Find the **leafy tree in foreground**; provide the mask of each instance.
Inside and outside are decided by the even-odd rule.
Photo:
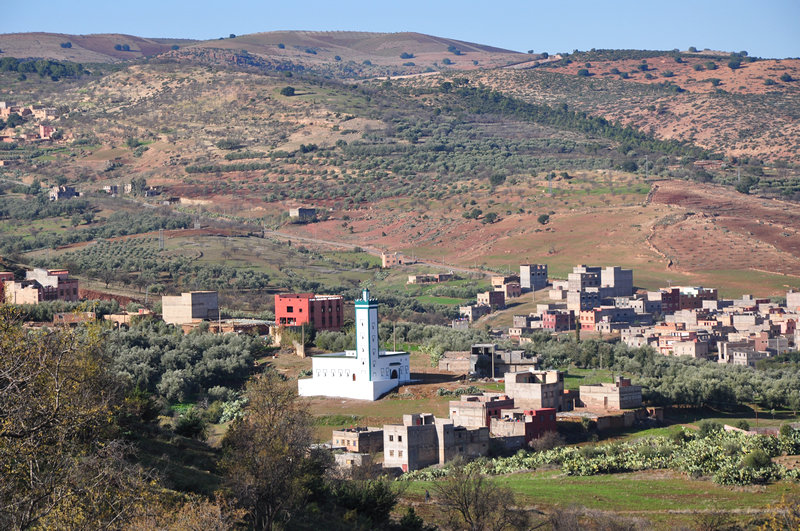
[[[11,307],[0,308],[0,471],[0,529],[111,527],[128,518],[138,505],[153,503],[149,477],[139,468],[127,463],[130,447],[114,438],[117,433],[113,413],[121,403],[121,387],[108,369],[95,328],[61,329],[53,331],[31,331],[24,329],[18,313]]]
[[[454,529],[464,529],[472,531],[515,529],[527,529],[528,515],[514,507],[514,493],[509,489],[500,487],[473,469],[469,469],[457,465],[447,477],[436,482],[432,487],[437,501],[446,512],[450,525]]]
[[[308,454],[308,448],[313,440],[311,416],[306,406],[296,400],[297,395],[294,387],[275,372],[266,372],[259,378],[252,380],[247,387],[248,404],[245,417],[234,422],[225,437],[223,444],[225,455],[223,462],[227,483],[231,491],[248,514],[250,525],[256,529],[272,530],[278,524],[289,520],[303,507],[310,492],[310,484],[321,480],[314,458]]]

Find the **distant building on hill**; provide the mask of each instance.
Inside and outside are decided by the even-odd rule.
[[[382,252],[381,255],[382,268],[390,268],[395,266],[402,265],[408,263],[405,258],[403,254],[396,252],[392,253]]]
[[[523,292],[533,291],[543,289],[548,286],[548,266],[545,264],[522,264],[520,267],[520,284]]]

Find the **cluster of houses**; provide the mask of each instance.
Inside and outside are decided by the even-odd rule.
[[[456,458],[471,459],[487,455],[491,452],[508,453],[525,447],[548,432],[557,432],[557,421],[578,422],[588,419],[594,422],[599,430],[629,426],[637,420],[649,415],[660,416],[662,412],[642,409],[642,389],[619,377],[615,383],[580,386],[579,390],[564,391],[564,373],[559,371],[540,371],[533,370],[505,374],[505,393],[487,393],[463,396],[448,403],[448,418],[438,418],[428,412],[403,415],[401,424],[389,424],[382,427],[355,427],[332,431],[331,447],[340,452],[336,454],[337,463],[344,466],[371,464],[373,454],[383,452],[383,467],[405,471],[415,470],[434,465],[442,465]]]
[[[31,118],[40,122],[54,120],[59,117],[56,108],[31,105],[27,106],[19,106],[11,105],[4,101],[0,101],[0,119],[7,121],[12,114],[24,119]],[[33,131],[21,133],[14,135],[5,135],[0,137],[0,141],[7,142],[33,141],[52,140],[57,128],[53,126],[39,123],[37,131]]]
[[[520,297],[524,293],[535,291],[545,288],[548,284],[548,270],[546,264],[522,264],[520,268],[520,275],[499,275],[491,277],[491,290],[476,295],[476,303],[459,307],[460,318],[452,321],[452,327],[456,329],[467,329],[471,323],[495,310],[505,308],[507,299]]]
[[[602,267],[580,265],[575,267],[566,280],[553,280],[548,293],[549,301],[537,305],[536,311],[526,315],[513,315],[513,325],[508,330],[508,337],[523,344],[530,341],[529,334],[535,331],[564,332],[576,329],[603,334],[619,333],[623,342],[632,347],[649,345],[662,354],[714,359],[722,363],[752,366],[760,359],[797,349],[800,339],[797,324],[800,319],[800,293],[791,291],[786,294],[786,305],[781,305],[767,299],[744,295],[738,299],[721,299],[716,289],[699,286],[671,286],[654,291],[636,290],[633,281],[633,271],[616,266]],[[503,353],[503,363],[512,363],[516,350]],[[527,280],[531,265],[524,265],[520,267],[522,280]],[[476,315],[475,306],[462,309],[470,316]],[[448,364],[457,364],[459,359],[449,359]]]
[[[62,300],[67,301],[79,301],[79,280],[69,276],[69,271],[64,269],[47,269],[37,268],[26,272],[25,280],[16,280],[13,272],[0,272],[0,285],[3,301],[12,304],[38,304],[44,301]]]

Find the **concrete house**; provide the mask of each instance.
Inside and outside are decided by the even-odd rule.
[[[564,399],[564,373],[556,370],[544,371],[531,371],[505,373],[505,393],[514,400],[516,407],[527,409],[533,409],[552,408],[558,411],[567,410],[572,408],[570,403]]]
[[[502,440],[507,450],[513,450],[527,447],[532,440],[537,439],[549,431],[557,432],[556,415],[556,410],[551,408],[529,410],[521,409],[507,409],[503,411],[502,416],[490,418],[490,436]]]
[[[579,399],[583,406],[587,408],[609,410],[636,409],[642,406],[642,390],[641,386],[631,385],[630,379],[617,377],[614,383],[604,383],[589,385],[584,385],[579,387]]]
[[[195,321],[212,320],[219,320],[218,292],[214,291],[194,291],[175,296],[162,296],[162,317],[165,322],[170,324],[179,325],[191,323]]]
[[[389,268],[407,263],[407,262],[403,254],[397,253],[398,252],[391,253],[381,252],[381,258],[382,268]]]
[[[275,318],[276,324],[286,326],[299,326],[305,324],[312,324],[316,330],[331,330],[338,331],[342,326],[344,317],[343,302],[343,296],[323,295],[317,295],[310,293],[303,293],[299,294],[275,294]]]
[[[491,418],[501,416],[501,412],[506,409],[513,409],[514,405],[514,400],[503,394],[495,393],[486,393],[482,395],[462,395],[459,400],[454,400],[449,402],[449,417],[456,426],[473,427],[489,427]]]
[[[477,305],[481,306],[503,308],[505,307],[505,294],[501,291],[488,291],[477,294]]]
[[[546,288],[548,284],[548,266],[545,264],[522,264],[520,267],[520,273],[519,275],[521,288],[523,292],[539,290]]]
[[[352,428],[346,428],[339,430],[333,430],[332,435],[332,446],[343,446],[350,452],[365,454],[380,452],[383,451],[383,432],[382,428],[372,427],[356,427]]]
[[[384,425],[384,468],[399,468],[405,471],[415,470],[437,464],[444,464],[458,457],[469,459],[487,455],[489,448],[489,431],[488,427],[470,428],[455,426],[450,419],[437,419],[431,414],[405,414],[402,425]]]

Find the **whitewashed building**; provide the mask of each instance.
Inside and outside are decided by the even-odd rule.
[[[298,380],[298,391],[301,396],[324,396],[359,399],[374,401],[402,384],[410,381],[410,369],[409,354],[405,352],[389,352],[380,350],[378,334],[378,301],[370,298],[369,291],[365,289],[362,294],[362,298],[355,301],[356,336],[356,350],[320,355],[312,357],[312,378]]]

